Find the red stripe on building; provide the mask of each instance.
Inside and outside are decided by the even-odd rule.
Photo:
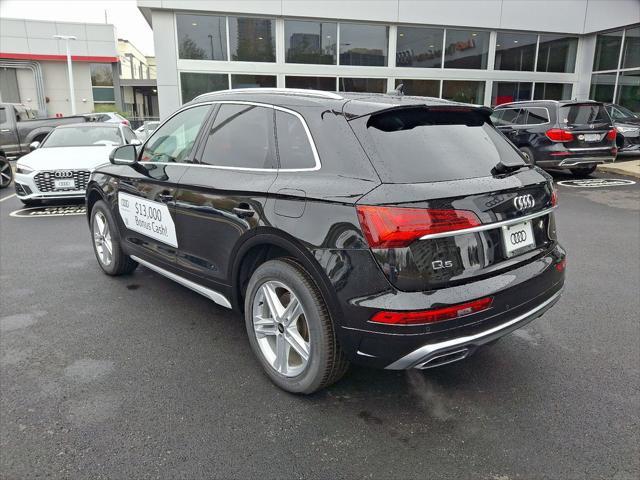
[[[66,61],[66,55],[33,54],[13,53],[8,53],[0,52],[0,59],[32,60],[53,61]],[[90,56],[72,55],[72,61],[81,62],[110,63],[114,63],[119,61],[118,57],[113,56]]]

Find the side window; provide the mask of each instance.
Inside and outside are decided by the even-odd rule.
[[[190,108],[179,113],[166,122],[162,127],[155,131],[151,138],[146,144],[141,156],[141,161],[154,162],[186,162],[192,149],[199,131],[210,108],[209,104]]]
[[[501,124],[503,115],[504,115],[504,110],[494,110],[492,114],[491,115],[491,119],[494,124],[496,126]]]
[[[544,108],[534,107],[528,109],[528,114],[526,124],[533,125],[544,124],[549,122],[548,111]]]
[[[499,122],[496,123],[496,126],[505,126],[512,125],[516,124],[516,122],[520,109],[512,108],[506,108],[501,110],[502,114],[500,118]]]
[[[528,118],[529,110],[526,108],[521,108],[519,113],[515,119],[514,124],[517,125],[524,125],[528,124]]]
[[[132,130],[129,127],[125,126],[121,129],[123,130],[124,138],[126,143],[128,144],[133,140],[138,138]]]
[[[279,160],[281,169],[297,169],[314,168],[316,164],[314,153],[309,138],[302,122],[297,116],[280,110],[276,110],[276,134]]]
[[[275,144],[275,137],[273,123],[274,110],[268,107],[240,104],[221,104],[207,139],[200,163],[216,166],[240,168],[267,169],[276,169]]]
[[[625,118],[625,116],[621,111],[617,109],[612,107],[611,110],[610,114],[613,120],[620,120]]]

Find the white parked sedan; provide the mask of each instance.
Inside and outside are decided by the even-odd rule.
[[[115,123],[83,123],[58,126],[41,143],[35,142],[31,145],[32,151],[17,161],[14,181],[17,197],[26,205],[37,205],[41,200],[75,198],[84,198],[87,183],[91,173],[97,166],[109,162],[108,156],[114,147],[127,143],[141,144],[134,133],[127,125]]]

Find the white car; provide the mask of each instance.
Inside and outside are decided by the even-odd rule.
[[[138,128],[134,131],[139,139],[142,141],[146,140],[161,123],[158,121],[145,121],[143,125]]]
[[[26,205],[36,205],[42,200],[56,199],[83,198],[91,172],[99,165],[109,162],[109,154],[116,147],[127,143],[137,145],[141,143],[131,129],[126,125],[115,123],[80,123],[60,126],[51,131],[42,143],[34,142],[30,146],[33,151],[17,160],[14,180],[17,197]]]
[[[111,123],[121,123],[130,127],[130,123],[127,119],[116,112],[98,112],[100,113],[95,113],[87,115],[89,117],[94,121],[98,122]]]

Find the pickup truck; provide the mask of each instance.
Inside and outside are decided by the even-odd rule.
[[[0,159],[11,159],[20,157],[30,151],[29,145],[35,141],[41,142],[52,129],[63,124],[91,121],[86,116],[73,116],[57,118],[48,118],[36,119],[35,112],[20,104],[0,103]]]

